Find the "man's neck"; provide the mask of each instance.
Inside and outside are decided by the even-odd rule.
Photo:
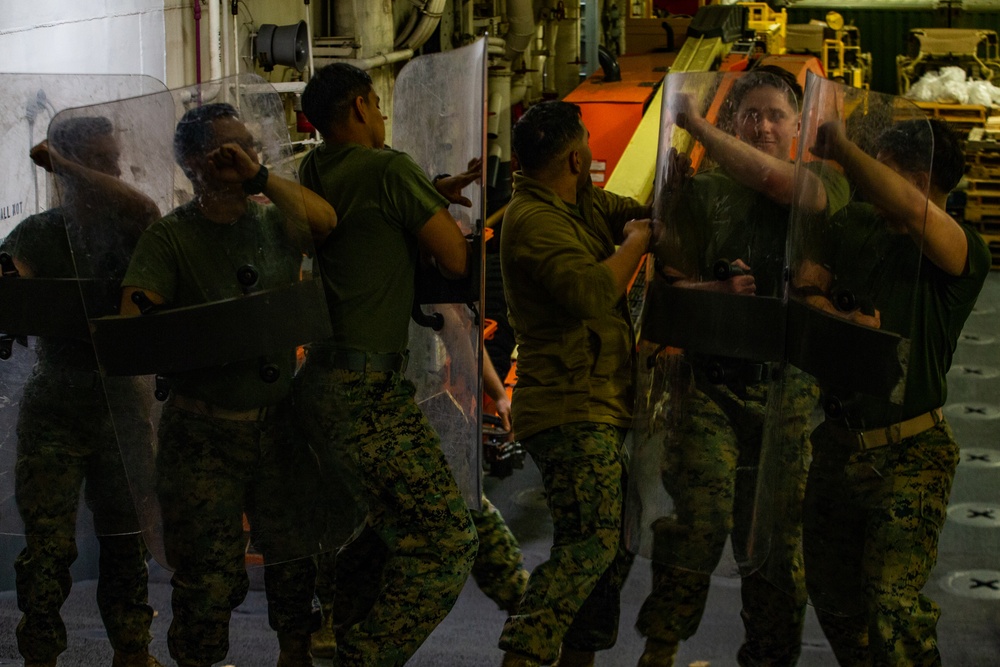
[[[329,135],[323,135],[324,142],[334,146],[350,144],[354,144],[369,148],[374,148],[370,136],[365,132],[360,131],[360,128],[346,127],[338,131]]]
[[[196,195],[195,201],[199,211],[206,219],[218,224],[233,224],[246,213],[247,207],[246,195],[242,193],[230,192],[215,192]]]
[[[575,176],[541,174],[525,172],[525,175],[539,182],[553,190],[558,197],[571,206],[575,206],[578,202],[579,186]]]

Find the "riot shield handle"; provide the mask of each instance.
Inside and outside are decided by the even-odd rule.
[[[244,294],[249,294],[259,290],[259,272],[251,263],[238,268],[236,274],[237,280],[242,287]]]
[[[526,452],[519,441],[509,439],[511,433],[502,429],[500,417],[491,415],[483,415],[483,467],[490,476],[502,479],[511,475],[514,469],[523,469]]]
[[[834,292],[833,299],[834,304],[838,311],[849,313],[859,309],[863,315],[875,316],[875,310],[874,305],[870,297],[859,297],[852,291],[848,289],[839,289]]]
[[[262,357],[259,359],[259,375],[262,381],[269,384],[276,382],[280,376],[280,370],[278,366]]]
[[[727,384],[731,383],[737,379],[739,375],[737,368],[731,365],[727,365],[717,360],[713,360],[705,366],[705,374],[710,383],[715,384]]]
[[[444,326],[444,318],[442,314],[438,312],[427,314],[423,312],[418,302],[416,300],[412,306],[411,317],[415,323],[422,327],[429,328],[435,331],[441,331]]]
[[[146,315],[151,313],[156,309],[156,305],[142,290],[137,290],[132,292],[130,297],[132,301],[139,309],[141,314]]]
[[[821,397],[821,402],[824,412],[829,419],[836,421],[842,420],[846,415],[851,406],[858,402],[859,398],[856,393],[850,392],[842,397],[832,393],[826,393],[825,391]]]
[[[718,259],[713,265],[713,276],[720,281],[724,281],[734,276],[746,275],[747,271],[726,259]]]
[[[155,375],[155,382],[154,397],[159,401],[165,401],[169,395],[170,388],[169,385],[169,381],[164,375]]]

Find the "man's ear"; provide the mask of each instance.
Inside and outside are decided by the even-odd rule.
[[[360,95],[355,97],[352,104],[352,110],[358,120],[363,123],[367,122],[368,108],[367,99],[363,96]]]
[[[569,151],[567,158],[569,168],[571,173],[575,175],[580,174],[582,163],[579,150],[574,149],[574,150]]]

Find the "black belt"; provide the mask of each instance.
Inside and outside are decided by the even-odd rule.
[[[360,372],[366,371],[375,372],[394,372],[401,373],[405,370],[408,360],[408,355],[404,353],[373,353],[356,350],[313,348],[308,351],[308,356],[318,360],[330,367],[345,370]]]

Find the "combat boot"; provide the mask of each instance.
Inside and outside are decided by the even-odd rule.
[[[534,659],[526,656],[508,651],[504,655],[502,667],[541,667],[541,663]]]
[[[594,651],[583,651],[571,648],[563,644],[558,660],[553,665],[553,667],[594,667],[596,655]]]
[[[283,635],[279,634],[278,638],[279,642],[280,652],[276,667],[313,667],[311,647],[310,635]]]
[[[148,654],[148,650],[144,650],[134,653],[126,653],[116,650],[112,662],[112,667],[165,667],[156,658]]]
[[[663,642],[652,639],[647,639],[645,645],[645,649],[638,662],[637,667],[673,667],[676,654],[678,650],[678,644],[675,642]]]

